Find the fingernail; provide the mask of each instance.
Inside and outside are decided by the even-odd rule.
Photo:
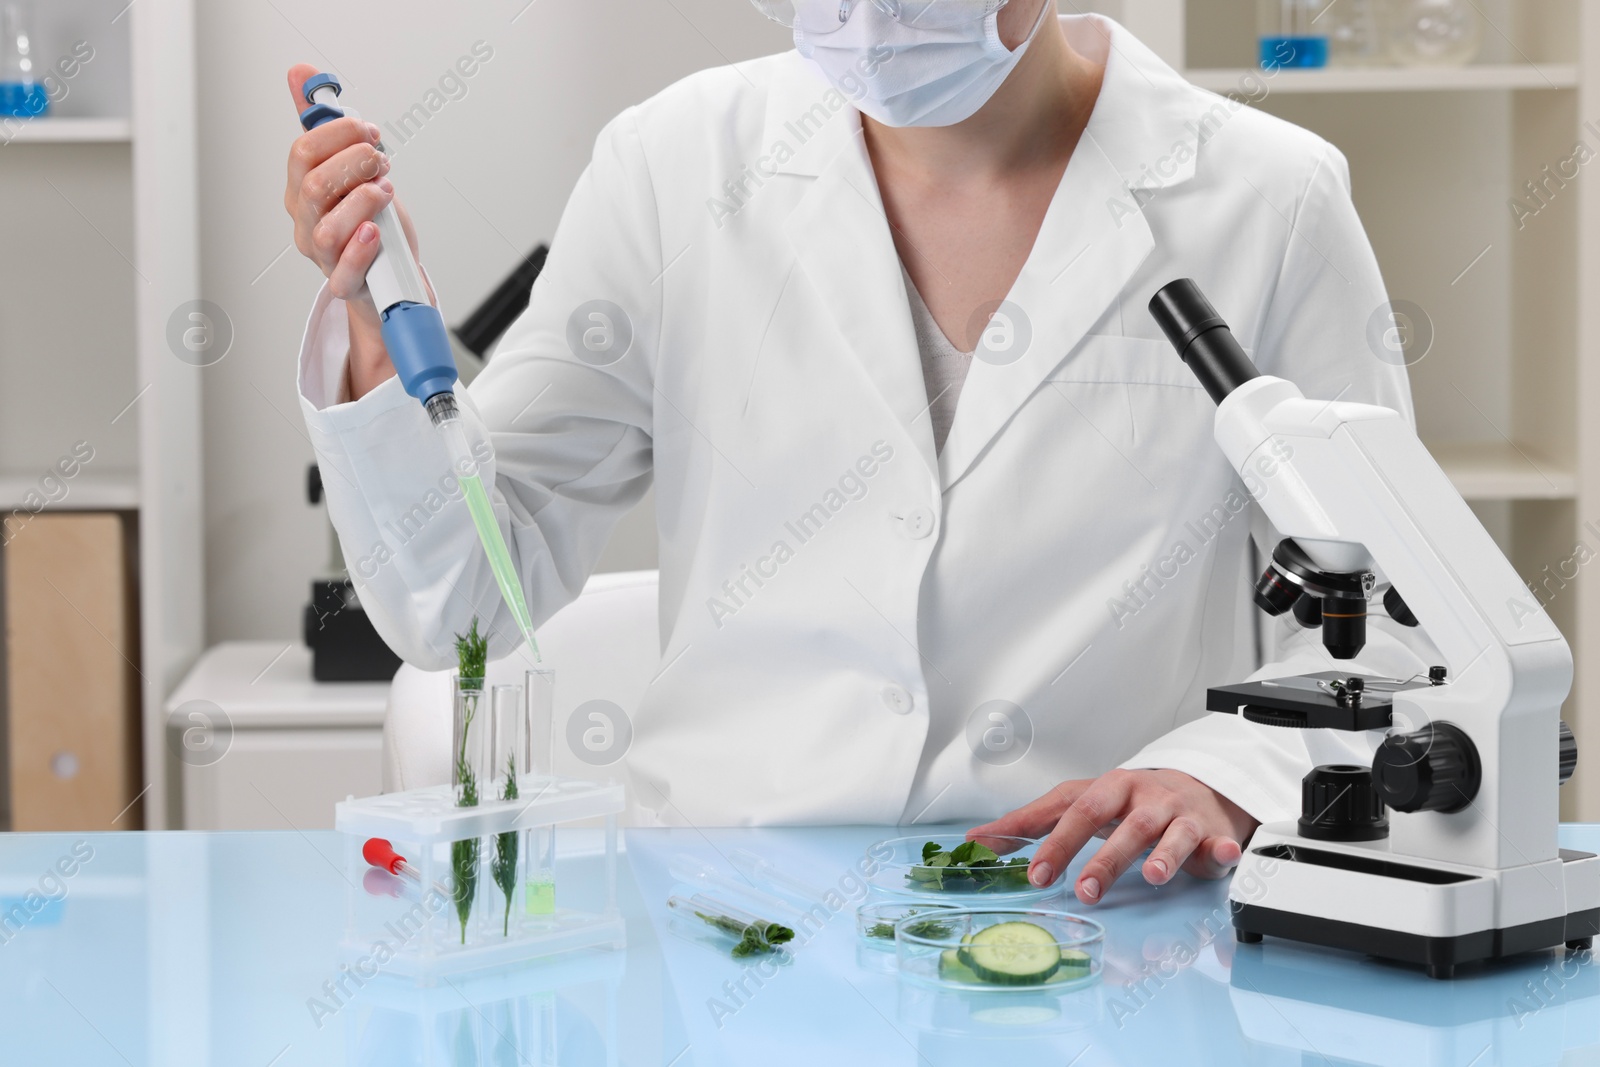
[[[1052,866],[1047,862],[1037,862],[1030,872],[1030,878],[1034,885],[1040,887],[1048,886],[1054,880],[1054,872]]]
[[[376,226],[370,222],[365,222],[358,229],[357,238],[361,243],[366,244],[371,243],[378,238],[378,231]]]
[[[368,135],[371,141],[375,143],[381,140],[381,132],[378,126],[372,123],[367,123],[367,129]]]
[[[386,177],[378,177],[375,182],[385,193],[393,194],[394,188],[391,182]]]
[[[378,165],[380,173],[386,173],[390,170],[392,165],[390,157],[384,153],[378,153]]]
[[[1079,894],[1081,898],[1089,902],[1095,901],[1099,898],[1101,890],[1097,879],[1090,877],[1082,880],[1079,884]]]
[[[1166,862],[1161,859],[1150,859],[1149,864],[1157,873],[1160,878],[1164,881],[1168,875],[1168,868]]]

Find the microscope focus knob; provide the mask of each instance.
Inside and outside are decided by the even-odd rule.
[[[1388,836],[1389,828],[1384,805],[1374,788],[1372,775],[1368,767],[1351,765],[1319,765],[1305,776],[1302,782],[1302,814],[1298,823],[1299,836],[1315,840],[1360,841],[1377,840]]]
[[[1462,730],[1448,723],[1436,721],[1413,733],[1389,735],[1380,745],[1374,757],[1372,776],[1378,794],[1389,807],[1401,812],[1435,811],[1452,812],[1465,808],[1477,794],[1481,781],[1481,765],[1474,743]]]
[[[1577,743],[1569,725],[1564,720],[1559,722],[1559,748],[1558,783],[1564,786],[1572,776],[1576,768],[1578,757]]]

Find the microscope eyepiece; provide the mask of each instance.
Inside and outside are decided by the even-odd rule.
[[[1179,355],[1195,374],[1214,402],[1219,403],[1237,387],[1261,374],[1237,342],[1228,326],[1191,279],[1180,279],[1170,283],[1157,292],[1149,303],[1150,312]]]

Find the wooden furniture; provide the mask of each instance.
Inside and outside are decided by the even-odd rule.
[[[126,519],[114,513],[43,514],[13,528],[4,550],[5,640],[10,657],[7,673],[7,742],[11,829],[22,831],[113,830],[137,823],[136,802],[141,794],[134,599]]]

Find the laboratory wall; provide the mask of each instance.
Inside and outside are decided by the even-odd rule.
[[[458,322],[538,243],[548,241],[601,126],[621,110],[695,70],[783,50],[788,36],[742,0],[472,0],[460,3],[414,0],[330,4],[316,0],[273,0],[269,3],[198,0],[201,257],[206,298],[225,311],[235,334],[228,356],[204,371],[207,644],[234,639],[288,639],[298,633],[309,579],[326,567],[329,553],[326,515],[307,502],[305,484],[312,453],[297,405],[294,370],[301,331],[321,276],[290,244],[291,228],[283,209],[286,152],[299,130],[284,76],[291,63],[309,62],[342,76],[353,104],[384,129],[394,161],[393,179],[419,227],[422,255],[451,322]],[[601,564],[609,570],[655,566],[653,516],[648,498],[617,530]],[[464,56],[473,76],[451,76]]]

